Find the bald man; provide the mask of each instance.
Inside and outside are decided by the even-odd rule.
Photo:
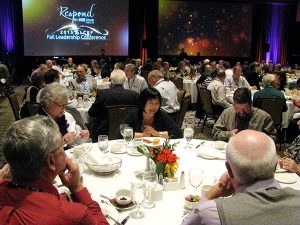
[[[219,183],[212,187],[201,202],[195,207],[193,211],[182,223],[184,225],[196,225],[204,224],[211,225],[228,224],[232,225],[269,224],[275,225],[288,224],[299,224],[300,214],[299,215],[300,206],[299,202],[300,198],[300,192],[289,188],[281,188],[279,184],[274,178],[274,173],[277,163],[276,152],[276,148],[273,140],[264,133],[252,130],[245,130],[230,138],[226,150],[226,164],[227,172],[221,178]],[[226,197],[233,194],[233,196],[225,199],[220,197]]]

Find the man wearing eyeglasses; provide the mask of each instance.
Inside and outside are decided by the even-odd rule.
[[[52,118],[44,116],[36,116],[18,121],[12,124],[3,140],[3,153],[11,169],[12,179],[0,179],[0,224],[41,224],[45,225],[60,224],[88,224],[98,224],[107,225],[108,223],[101,211],[99,204],[91,199],[89,192],[84,186],[79,171],[79,166],[71,161],[66,155],[63,148],[64,143],[57,124]],[[63,195],[59,195],[58,191],[53,185],[54,179],[58,174],[62,182],[70,191],[73,202],[69,202]]]

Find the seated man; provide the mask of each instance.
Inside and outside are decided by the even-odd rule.
[[[36,116],[20,120],[12,124],[3,140],[3,152],[11,170],[12,179],[0,179],[0,224],[41,224],[45,225],[60,224],[84,224],[88,225],[93,224],[97,224],[109,225],[102,213],[98,203],[92,200],[88,191],[84,186],[79,171],[79,166],[75,164],[67,157],[63,147],[64,143],[57,124],[54,120],[49,117],[41,116]],[[69,202],[64,195],[59,195],[57,190],[53,185],[54,179],[58,174],[62,182],[70,191],[73,202]]]
[[[252,107],[251,95],[251,91],[247,88],[239,88],[234,92],[233,101],[234,102],[233,107],[226,108],[218,119],[214,126],[212,131],[214,139],[219,140],[228,141],[230,137],[235,135],[242,130],[249,129],[260,131],[264,132],[275,140],[276,138],[276,133],[271,116],[264,111],[256,108]]]
[[[225,81],[224,83],[226,87],[231,89],[235,89],[239,88],[244,87],[251,89],[251,87],[245,77],[242,76],[242,68],[239,66],[235,66],[233,69],[233,75],[231,76],[226,77]]]
[[[200,85],[204,86],[203,84],[206,79],[212,76],[211,75],[211,74],[213,70],[212,69],[211,65],[207,64],[205,67],[205,71],[201,74],[200,78],[198,79],[196,83],[198,84],[202,84]]]
[[[139,93],[143,90],[148,87],[148,85],[145,79],[141,76],[137,74],[137,67],[133,64],[126,64],[125,67],[126,81],[125,79],[124,85],[123,85],[125,89],[136,91],[138,93]]]
[[[212,187],[198,205],[196,205],[193,211],[182,223],[182,225],[209,225],[228,224],[232,225],[251,224],[271,224],[275,225],[288,224],[299,224],[300,196],[300,192],[289,188],[281,188],[279,184],[274,178],[274,173],[276,166],[276,148],[273,140],[264,133],[251,130],[246,130],[240,132],[229,140],[226,150],[226,160],[225,164],[228,172],[221,177],[220,182]],[[232,194],[234,195],[228,198],[223,198]]]
[[[76,66],[73,62],[73,60],[70,56],[67,60],[67,64],[64,64],[62,68],[64,70],[72,70],[70,71],[76,70]]]
[[[81,92],[87,92],[89,93],[96,89],[96,82],[94,78],[90,78],[85,76],[87,75],[85,67],[82,65],[78,65],[76,69],[76,75],[78,76],[77,79],[73,79],[70,81],[70,85],[74,88],[72,89]]]
[[[148,77],[148,81],[149,85],[153,87],[159,91],[162,99],[161,108],[164,112],[165,111],[175,122],[180,109],[180,105],[177,98],[177,94],[179,91],[173,82],[164,80],[164,75],[158,70],[154,70],[149,73]]]
[[[263,83],[264,87],[263,89],[256,92],[253,97],[253,106],[256,107],[260,108],[261,107],[260,102],[261,104],[260,100],[263,98],[278,98],[285,99],[285,97],[283,93],[275,89],[276,85],[276,81],[275,76],[274,74],[266,74],[263,78]],[[282,109],[283,112],[287,111],[287,106],[285,103]]]
[[[108,134],[108,128],[107,113],[106,106],[125,105],[138,105],[138,98],[139,96],[137,92],[130,90],[124,89],[123,86],[126,76],[123,70],[116,69],[112,71],[111,76],[112,89],[105,89],[98,92],[95,101],[91,107],[88,112],[89,116],[92,117],[88,125],[91,135],[93,142],[97,142],[98,135],[103,134],[103,135]]]
[[[225,71],[221,70],[217,72],[217,76],[213,80],[208,86],[207,89],[211,91],[212,99],[212,103],[214,107],[214,111],[219,114],[223,112],[224,109],[229,107],[231,106],[230,102],[227,101],[226,96],[226,89],[224,85],[224,81],[226,76]]]

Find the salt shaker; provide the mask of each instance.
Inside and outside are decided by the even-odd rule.
[[[179,188],[181,189],[185,189],[185,175],[184,171],[181,172],[180,181]]]
[[[163,176],[161,172],[159,175],[158,182],[159,184],[163,186]]]

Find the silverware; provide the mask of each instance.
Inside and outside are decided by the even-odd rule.
[[[100,194],[100,198],[101,197],[110,201],[112,199],[110,198],[109,197],[102,194]]]
[[[106,217],[116,223],[114,224],[116,225],[122,225],[122,224],[108,214],[105,214],[105,218]]]
[[[128,220],[129,220],[130,216],[126,216],[121,222],[120,224],[123,225],[125,225]]]
[[[196,146],[197,149],[199,147],[206,142],[202,141],[199,145]]]

